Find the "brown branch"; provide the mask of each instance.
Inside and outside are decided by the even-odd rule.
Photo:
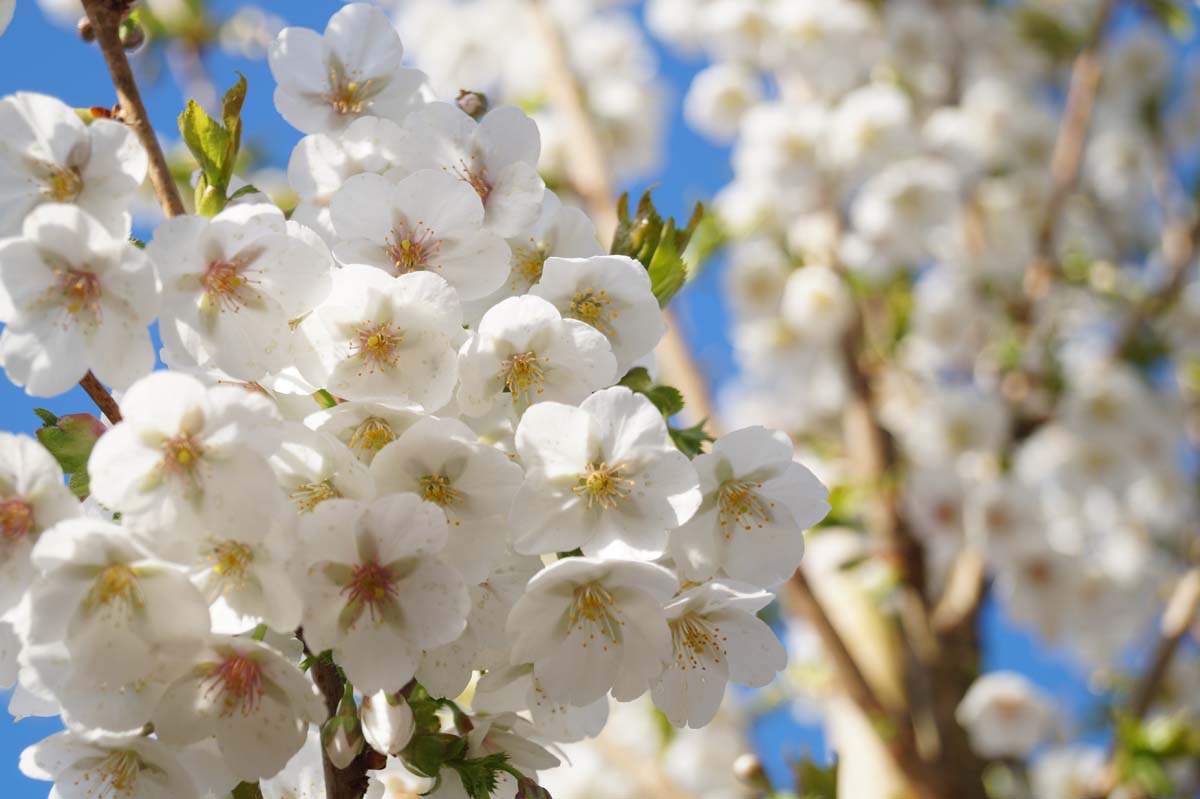
[[[574,146],[566,165],[571,186],[584,201],[595,223],[601,242],[610,242],[617,225],[616,196],[606,152],[597,132],[582,89],[570,61],[561,29],[544,0],[529,0],[528,6],[549,57],[550,67],[547,76],[547,92],[553,106],[564,118],[568,137]],[[666,381],[678,387],[688,402],[683,414],[694,423],[708,418],[710,432],[719,435],[706,381],[684,338],[677,315],[668,308],[663,308],[667,331],[658,347],[659,363]]]
[[[111,395],[90,370],[89,370],[79,384],[113,425],[123,421],[118,404]]]
[[[1031,310],[1028,304],[1040,299],[1048,290],[1057,269],[1054,254],[1055,233],[1062,210],[1079,178],[1088,133],[1103,71],[1102,52],[1104,38],[1117,0],[1104,0],[1090,30],[1085,43],[1073,62],[1066,104],[1051,159],[1051,191],[1038,232],[1036,254],[1025,275],[1024,287],[1027,305],[1022,309],[1027,315]]]
[[[1191,625],[1200,612],[1200,567],[1193,567],[1177,584],[1167,604],[1160,627],[1160,635],[1148,668],[1139,682],[1129,704],[1128,713],[1132,718],[1143,719],[1148,712]]]
[[[83,0],[83,4],[110,72],[121,110],[121,118],[134,132],[146,151],[149,159],[149,177],[165,214],[168,218],[186,213],[182,201],[154,132],[119,35],[121,19],[130,4],[125,0]]]
[[[369,787],[369,778],[367,774],[367,765],[373,750],[364,745],[363,750],[346,769],[338,769],[331,761],[323,745],[322,754],[327,799],[363,799]],[[305,656],[310,660],[313,679],[323,696],[329,718],[335,716],[344,693],[346,684],[337,666],[331,659],[315,655],[308,647],[301,628],[295,632],[302,645]]]

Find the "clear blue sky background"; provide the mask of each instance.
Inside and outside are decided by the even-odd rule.
[[[82,43],[72,32],[52,26],[33,0],[18,0],[14,22],[0,40],[0,95],[22,90],[53,94],[73,106],[111,105],[115,99],[99,50]],[[655,196],[663,212],[686,218],[690,203],[710,197],[731,177],[727,151],[710,144],[685,128],[679,106],[690,79],[700,65],[681,61],[666,51],[660,51],[662,71],[673,87],[667,157],[661,172],[626,188],[634,194],[655,183]],[[988,668],[1016,669],[1027,674],[1060,702],[1071,718],[1084,718],[1096,702],[1070,661],[1038,644],[1033,636],[1005,625],[994,607],[986,608],[984,624]],[[283,168],[299,134],[278,116],[271,101],[274,85],[265,61],[247,62],[214,51],[207,59],[209,71],[220,87],[233,83],[235,69],[246,73],[250,88],[245,109],[245,137],[265,151],[269,163]],[[721,300],[721,265],[717,263],[688,287],[677,302],[685,329],[704,371],[716,386],[735,369],[725,331],[726,313]],[[825,750],[819,731],[797,726],[784,708],[759,720],[752,734],[777,783],[788,783],[786,759],[812,753],[823,758]],[[0,713],[0,799],[40,799],[48,794],[48,784],[28,781],[16,768],[22,748],[57,730],[57,723],[33,718],[14,724]],[[30,410],[37,405],[61,413],[93,410],[80,389],[54,399],[34,400],[0,378],[0,430],[32,432],[39,424]],[[335,0],[261,0],[258,4],[293,24],[320,29],[341,4]],[[160,81],[143,84],[143,93],[156,129],[175,135],[175,119],[185,100],[165,74]],[[235,8],[237,0],[218,0],[216,8]]]

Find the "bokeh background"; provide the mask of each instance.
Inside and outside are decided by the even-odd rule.
[[[83,43],[73,31],[51,22],[34,0],[18,0],[15,18],[0,42],[0,95],[22,90],[49,93],[76,107],[111,105],[114,95],[98,49]],[[665,145],[658,169],[620,186],[635,196],[651,185],[660,210],[685,218],[693,202],[708,198],[731,180],[729,151],[707,141],[683,124],[682,101],[690,81],[702,64],[679,58],[652,39],[662,80],[667,84]],[[1064,712],[1084,721],[1102,705],[1101,698],[1090,691],[1083,675],[1064,654],[1042,645],[1032,633],[1007,625],[995,605],[989,604],[983,614],[985,670],[1012,669],[1023,673],[1059,702]],[[205,55],[204,67],[217,87],[233,84],[236,70],[245,74],[250,86],[244,112],[245,139],[260,157],[260,166],[285,169],[291,149],[300,136],[275,111],[272,101],[274,83],[265,60],[241,58],[214,48]],[[716,391],[736,374],[736,364],[726,335],[728,314],[722,291],[723,260],[718,256],[693,280],[675,303],[687,340],[708,382]],[[739,695],[747,704],[767,710],[754,716],[751,741],[778,786],[790,782],[788,760],[805,755],[824,760],[829,756],[819,728],[798,718],[786,703],[772,707],[769,696]],[[0,720],[0,798],[21,799],[46,796],[47,784],[29,781],[18,772],[17,761],[23,748],[56,730],[57,722],[32,718],[15,723]],[[139,75],[152,122],[165,140],[177,138],[175,119],[187,98],[162,62],[142,58]],[[30,432],[40,425],[31,409],[41,406],[59,413],[93,410],[80,389],[52,399],[36,400],[0,379],[0,416],[4,430]],[[341,4],[335,0],[261,0],[256,5],[290,24],[320,29]],[[216,15],[224,16],[243,4],[235,0],[211,0]],[[641,22],[641,8],[636,4],[628,10]]]

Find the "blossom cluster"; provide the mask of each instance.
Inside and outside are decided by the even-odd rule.
[[[53,97],[21,92],[0,100],[0,150],[6,199],[0,209],[0,361],[9,380],[37,396],[57,395],[91,374],[117,391],[121,420],[109,428],[51,416],[39,438],[0,434],[0,684],[15,684],[13,715],[61,715],[67,730],[27,750],[20,766],[65,798],[225,796],[246,782],[268,797],[324,795],[322,756],[339,769],[369,760],[375,793],[393,770],[421,778],[436,797],[526,795],[536,774],[559,763],[548,747],[599,734],[613,699],[625,703],[647,695],[673,725],[701,727],[715,717],[728,682],[764,686],[786,664],[783,646],[757,614],[801,562],[805,531],[829,511],[826,488],[794,458],[788,437],[756,426],[723,436],[704,454],[678,448],[668,418],[633,374],[648,375],[664,325],[647,267],[628,256],[606,254],[588,217],[560,201],[539,176],[539,125],[515,106],[463,108],[437,99],[424,74],[403,64],[398,35],[378,8],[351,3],[333,15],[324,33],[287,27],[269,48],[277,111],[301,133],[287,172],[300,204],[289,217],[251,187],[226,196],[245,86],[227,96],[222,123],[190,105],[180,122],[200,161],[195,214],[163,220],[146,243],[130,240],[132,196],[147,175],[147,153],[119,119],[89,120]],[[61,434],[91,447],[82,457],[47,444]],[[154,323],[167,369],[155,370]]]
[[[850,436],[829,433],[869,381],[872,407],[896,446],[899,518],[923,550],[926,598],[935,604],[966,557],[981,557],[996,596],[1009,617],[1067,650],[1098,677],[1120,670],[1196,554],[1195,420],[1199,278],[1195,265],[1195,206],[1176,169],[1195,160],[1200,74],[1175,58],[1167,26],[1150,11],[1107,20],[1113,4],[1098,2],[941,3],[931,0],[872,3],[853,0],[652,0],[648,23],[669,43],[711,59],[691,84],[684,110],[694,129],[732,145],[733,178],[716,199],[731,244],[728,290],[735,316],[732,333],[744,374],[724,399],[727,419],[779,426],[819,462],[818,472],[848,498],[880,488],[863,482]],[[974,747],[986,759],[1027,756],[1052,731],[1009,737],[989,714],[1013,709],[987,688],[963,701],[962,724],[984,736]],[[844,567],[813,576],[838,581],[857,571],[861,591],[885,591],[891,582],[872,541],[847,530],[809,540]],[[1087,130],[1071,141],[1080,103],[1064,103],[1072,57],[1091,36],[1097,37],[1099,87]],[[1046,716],[1039,699],[1009,684],[1018,732]],[[1078,178],[1064,180],[1063,152],[1080,147]],[[856,528],[864,524],[852,504],[834,510],[839,521]],[[1076,797],[1060,780],[1034,792],[1039,796]],[[1195,655],[1182,652],[1178,674],[1195,672]]]

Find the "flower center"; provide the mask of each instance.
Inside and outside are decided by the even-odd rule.
[[[254,559],[253,549],[247,544],[231,540],[225,540],[217,543],[213,546],[208,555],[208,559],[212,562],[214,572],[224,578],[239,581],[244,580],[249,567]]]
[[[512,395],[515,402],[528,404],[531,400],[530,393],[540,394],[544,392],[545,373],[542,364],[549,360],[541,358],[531,351],[512,355],[501,363],[501,374],[504,379],[505,386]]]
[[[163,452],[162,465],[164,471],[168,476],[192,478],[197,463],[203,456],[203,448],[197,440],[188,434],[181,433],[164,441],[161,448]]]
[[[319,96],[321,100],[330,105],[339,116],[357,115],[362,113],[368,100],[382,90],[383,86],[375,79],[363,79],[357,70],[348,70],[336,59],[329,65],[327,77],[328,92]]]
[[[143,766],[142,762],[135,752],[128,750],[113,751],[99,763],[97,769],[102,783],[115,792],[121,792],[131,796],[136,787],[139,776]],[[100,795],[104,796],[107,792],[102,790]]]
[[[494,187],[490,182],[486,167],[481,165],[473,169],[460,159],[459,166],[454,169],[454,174],[469,185],[477,194],[482,202],[486,203]]]
[[[446,476],[439,474],[433,474],[420,478],[421,494],[424,499],[443,507],[463,501],[461,493],[452,487],[451,482]]]
[[[385,251],[400,273],[405,273],[429,269],[431,267],[440,268],[440,264],[430,264],[440,251],[441,242],[432,236],[432,231],[423,227],[423,223],[418,221],[415,228],[410,229],[406,224],[394,229]]]
[[[88,313],[94,317],[99,314],[99,301],[102,291],[100,279],[96,274],[88,271],[70,269],[57,272],[58,285],[66,310],[73,315]]]
[[[128,605],[140,604],[140,594],[135,573],[131,567],[126,564],[111,564],[103,569],[97,577],[85,600],[86,607],[106,606],[118,602]]]
[[[719,663],[726,652],[724,644],[728,637],[721,635],[719,626],[710,625],[706,619],[695,614],[688,614],[669,623],[677,665],[682,669],[695,669],[706,670],[706,661],[701,659],[707,652],[714,663]]]
[[[575,292],[567,315],[585,323],[608,335],[613,335],[614,330],[608,322],[617,317],[617,311],[610,309],[611,301],[604,290],[597,291],[591,287],[583,291]]]
[[[358,328],[355,339],[351,343],[351,349],[365,363],[369,364],[372,371],[393,367],[398,363],[400,346],[403,341],[403,334],[390,323],[366,323]]]
[[[33,506],[22,498],[13,497],[0,501],[0,541],[6,544],[14,544],[29,535],[34,530]]]
[[[587,633],[588,640],[594,640],[598,631],[604,641],[601,648],[607,650],[609,643],[616,644],[622,640],[620,628],[625,622],[618,617],[613,596],[602,586],[594,583],[581,586],[575,588],[573,601],[569,609],[567,619],[568,627]],[[587,642],[583,641],[582,646],[587,647]]]
[[[238,306],[246,305],[252,299],[248,285],[252,282],[245,276],[246,264],[236,260],[232,261],[219,260],[209,263],[201,279],[201,283],[206,293],[206,299],[208,303],[222,310],[237,310]]]
[[[219,662],[210,666],[205,682],[208,684],[204,696],[209,697],[215,692],[219,694],[223,716],[229,716],[239,711],[244,717],[256,711],[265,693],[262,667],[256,660],[245,655],[231,654]]]
[[[362,421],[355,429],[348,443],[350,449],[358,449],[371,453],[376,453],[389,443],[396,440],[397,436],[388,423],[381,418],[372,416]]]
[[[83,183],[79,173],[75,168],[54,166],[49,169],[45,182],[43,194],[56,202],[70,202],[75,200],[82,191]]]
[[[606,510],[616,509],[637,483],[633,480],[622,476],[622,469],[620,465],[612,466],[602,462],[588,464],[583,475],[579,476],[573,491],[586,499],[586,508],[590,509],[597,505]]]
[[[531,240],[531,246],[515,248],[512,272],[513,277],[512,286],[513,291],[520,291],[528,288],[538,283],[542,275],[547,253],[545,249],[539,246]]]
[[[340,493],[334,485],[330,477],[320,481],[300,483],[288,496],[295,501],[300,512],[306,513],[311,512],[321,503],[327,500],[340,497]]]
[[[347,601],[342,620],[346,626],[353,626],[362,615],[364,611],[368,612],[372,622],[379,622],[393,605],[398,593],[399,575],[390,567],[372,561],[355,566],[348,580],[344,585],[341,592]]]
[[[771,520],[770,508],[774,508],[774,502],[765,502],[754,490],[762,487],[762,483],[753,483],[746,481],[731,480],[722,485],[718,494],[718,502],[720,527],[727,528],[732,524],[740,526],[745,530],[750,530],[756,527],[760,529]],[[730,530],[725,528],[725,535],[729,538]]]

